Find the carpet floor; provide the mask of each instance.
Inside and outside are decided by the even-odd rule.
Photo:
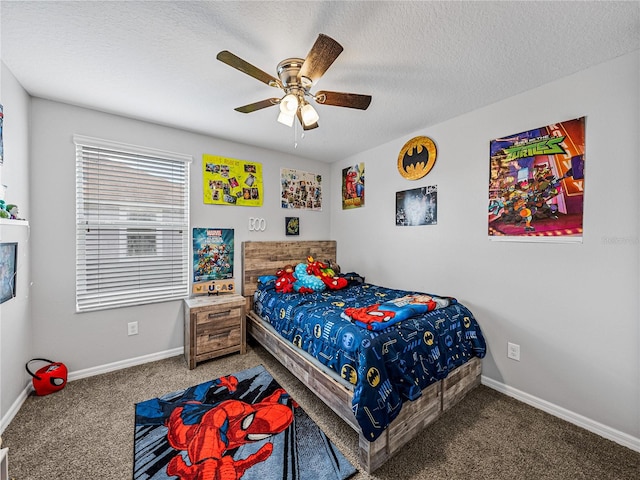
[[[9,447],[9,478],[17,480],[120,480],[131,478],[133,461],[133,436],[135,403],[262,364],[320,427],[346,457],[357,467],[358,438],[355,432],[321,402],[269,354],[259,346],[249,346],[247,355],[232,355],[200,364],[193,371],[187,368],[184,358],[180,356],[70,382],[63,390],[44,397],[30,396],[2,435],[3,447]],[[563,480],[586,479],[636,480],[640,478],[640,454],[481,385],[471,392],[466,398],[431,425],[414,442],[371,475],[359,471],[351,479],[418,480],[502,480]]]

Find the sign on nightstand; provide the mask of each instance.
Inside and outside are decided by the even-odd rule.
[[[192,293],[197,295],[204,294],[235,293],[235,284],[233,279],[226,279],[224,280],[215,280],[193,284]]]

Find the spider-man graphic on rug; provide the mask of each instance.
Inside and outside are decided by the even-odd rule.
[[[355,470],[302,410],[261,366],[224,377],[144,402],[136,404],[136,431],[134,469],[134,479],[224,480],[255,479],[348,478]],[[303,473],[309,466],[304,462],[298,462],[298,456],[305,456],[320,446],[328,452],[320,457],[330,475],[318,474],[311,468],[310,476]],[[300,438],[302,425],[306,436],[310,423],[313,427],[310,447],[307,438]]]
[[[235,460],[227,452],[248,443],[264,439],[281,432],[289,426],[293,419],[291,408],[280,403],[279,399],[289,397],[283,389],[279,389],[263,401],[253,405],[237,400],[227,400],[213,407],[197,403],[190,403],[174,409],[167,423],[168,430],[167,437],[173,449],[186,451],[190,462],[188,466],[182,456],[173,457],[167,468],[167,474],[177,476],[183,480],[213,479],[226,480],[235,480],[241,477],[248,468],[267,459],[273,451],[272,443],[266,443],[255,453],[242,460]],[[184,423],[190,421],[194,410],[199,410],[203,407],[207,410],[196,423]],[[221,380],[237,380],[233,376]]]

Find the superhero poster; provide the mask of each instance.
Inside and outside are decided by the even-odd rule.
[[[342,169],[342,210],[356,208],[364,206],[365,199],[364,162]]]
[[[203,154],[203,181],[204,203],[209,204],[240,206],[261,206],[263,202],[263,186],[262,167],[260,163]]]
[[[253,368],[135,404],[135,424],[133,478],[137,480],[189,480],[208,479],[231,480],[263,480],[273,478],[285,480],[343,480],[354,474],[356,470],[319,428],[261,365]]]
[[[437,224],[437,186],[433,185],[404,191],[396,192],[396,226],[409,226],[432,225]]]
[[[496,240],[549,241],[582,242],[585,153],[585,117],[581,117],[490,141],[490,166],[488,220],[488,235]]]
[[[193,282],[200,282],[233,278],[234,269],[234,229],[206,228],[193,228]]]
[[[322,210],[322,176],[318,174],[291,169],[281,169],[281,204],[282,208],[295,209],[306,209],[320,211]]]

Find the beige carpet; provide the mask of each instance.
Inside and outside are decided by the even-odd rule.
[[[245,355],[233,355],[204,363],[189,371],[182,356],[71,382],[61,391],[45,397],[30,396],[2,436],[3,446],[9,448],[9,475],[16,480],[124,480],[132,477],[134,404],[154,397],[261,364],[272,374],[334,442],[344,455],[357,467],[357,435],[264,350],[255,346]],[[413,479],[562,480],[587,479],[636,480],[640,478],[640,454],[505,396],[481,385],[460,403],[424,431],[419,439],[373,474],[357,473],[353,480],[372,479],[405,480]]]

